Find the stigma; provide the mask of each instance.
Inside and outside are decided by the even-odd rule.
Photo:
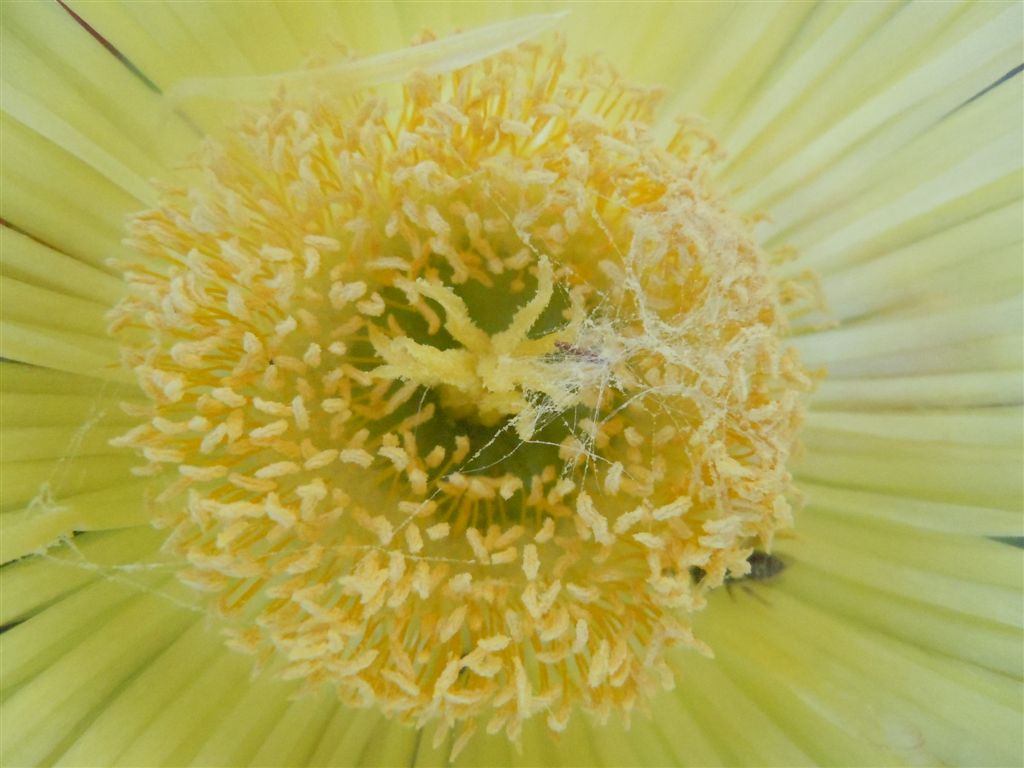
[[[673,677],[665,656],[675,645],[710,652],[690,630],[689,616],[705,606],[705,592],[791,523],[792,483],[785,465],[795,442],[809,379],[787,347],[779,286],[745,219],[730,210],[709,179],[715,144],[688,121],[665,143],[652,134],[658,91],[628,84],[599,59],[570,62],[559,44],[527,44],[450,73],[412,75],[390,101],[383,90],[279,96],[197,153],[189,183],[166,190],[161,206],[132,219],[128,240],[139,258],[123,268],[131,293],[114,314],[112,327],[148,401],[137,426],[116,441],[142,457],[137,473],[153,477],[152,520],[168,530],[166,548],[181,562],[180,579],[203,593],[228,628],[230,645],[277,667],[281,676],[333,687],[346,704],[379,709],[421,727],[436,722],[438,744],[455,728],[460,746],[479,726],[517,738],[524,722],[537,716],[558,732],[577,709],[601,719],[625,715]]]

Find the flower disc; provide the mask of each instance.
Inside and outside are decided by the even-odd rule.
[[[345,702],[461,730],[466,738],[479,720],[516,738],[523,721],[539,714],[560,731],[576,706],[602,717],[629,710],[658,684],[672,684],[664,650],[680,643],[703,648],[688,630],[687,614],[704,606],[703,591],[747,567],[746,557],[791,521],[788,461],[809,379],[784,344],[780,290],[747,224],[717,197],[706,176],[715,146],[697,127],[684,123],[668,143],[658,143],[649,129],[658,93],[624,83],[600,61],[567,62],[558,47],[530,44],[450,73],[409,77],[396,103],[373,91],[281,97],[200,152],[190,185],[166,191],[161,208],[136,216],[129,237],[141,260],[125,269],[132,292],[114,318],[128,362],[151,401],[142,424],[118,440],[146,457],[141,472],[169,478],[154,504],[154,519],[172,529],[166,546],[188,564],[180,575],[227,617],[232,645],[282,664],[282,675],[333,685]]]

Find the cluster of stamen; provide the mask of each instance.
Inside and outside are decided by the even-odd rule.
[[[689,123],[662,147],[648,131],[658,94],[624,83],[601,61],[584,60],[572,74],[558,47],[527,45],[447,75],[410,77],[397,107],[373,92],[314,97],[297,104],[283,95],[224,140],[204,146],[189,187],[167,190],[162,207],[135,217],[129,235],[140,261],[125,268],[132,291],[113,320],[129,364],[150,400],[141,424],[116,442],[137,449],[147,462],[136,471],[166,478],[153,499],[154,519],[171,529],[167,547],[184,561],[181,580],[205,592],[231,627],[231,645],[282,665],[282,675],[333,685],[347,704],[378,707],[420,725],[437,720],[439,743],[456,726],[461,746],[480,722],[516,738],[524,721],[539,714],[557,732],[577,706],[602,718],[629,711],[658,685],[672,685],[664,651],[678,644],[703,650],[686,618],[704,605],[704,594],[791,521],[787,464],[808,379],[783,343],[779,291],[745,223],[717,201],[705,176],[715,146]]]

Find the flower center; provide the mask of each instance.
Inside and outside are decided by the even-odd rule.
[[[419,279],[415,290],[440,304],[446,316],[444,327],[462,348],[444,350],[418,342],[403,333],[390,338],[372,329],[370,338],[375,350],[386,363],[372,372],[375,378],[411,381],[428,388],[436,388],[443,406],[453,415],[471,418],[486,426],[494,426],[507,417],[514,416],[517,434],[524,440],[532,438],[544,407],[560,413],[579,403],[581,394],[578,385],[563,378],[570,367],[547,359],[561,349],[569,349],[583,319],[583,307],[574,305],[573,319],[566,327],[534,339],[527,335],[550,302],[553,294],[552,266],[543,255],[538,262],[537,294],[514,315],[507,328],[493,335],[488,335],[474,324],[462,299],[451,288]]]
[[[137,449],[148,463],[137,471],[168,478],[154,499],[154,520],[171,528],[167,546],[185,562],[181,575],[228,618],[234,647],[278,660],[284,676],[331,684],[346,703],[379,708],[421,725],[436,719],[440,738],[455,725],[466,739],[480,719],[516,738],[524,720],[539,715],[559,731],[575,706],[605,718],[672,681],[664,651],[675,644],[703,648],[688,629],[687,614],[704,606],[704,593],[790,522],[788,456],[795,439],[807,377],[783,344],[779,291],[747,226],[716,197],[707,179],[710,140],[686,123],[664,147],[648,131],[657,94],[625,83],[598,60],[571,67],[558,48],[525,45],[450,74],[410,77],[397,105],[371,93],[277,99],[222,142],[204,145],[190,186],[167,190],[162,207],[135,217],[129,235],[141,261],[125,270],[132,292],[114,318],[126,359],[151,401],[143,422],[117,442]]]

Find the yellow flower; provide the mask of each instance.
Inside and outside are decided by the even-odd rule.
[[[1021,535],[1021,151],[1021,5],[717,4],[571,6],[568,18],[524,15],[496,24],[499,8],[477,4],[9,4],[4,7],[3,514],[2,760],[9,765],[808,764],[1021,763],[1021,551],[996,539]],[[402,48],[425,26],[443,34]],[[829,371],[803,410],[817,368]],[[557,21],[569,47],[546,32]]]

